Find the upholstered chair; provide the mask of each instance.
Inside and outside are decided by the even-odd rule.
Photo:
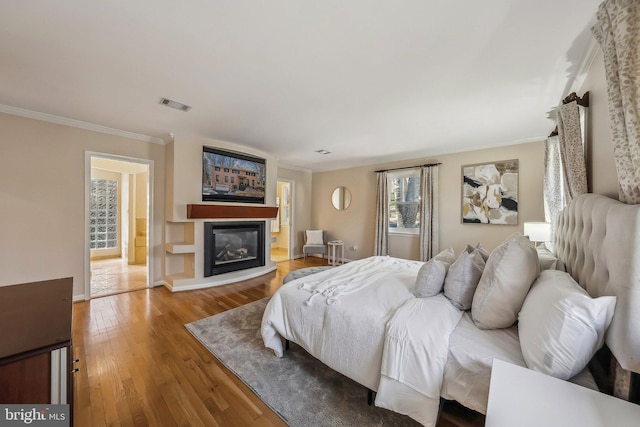
[[[325,230],[307,230],[303,233],[304,235],[304,244],[303,249],[304,259],[306,260],[307,255],[316,254],[322,254],[323,258],[324,258],[327,252],[326,235],[327,234]]]

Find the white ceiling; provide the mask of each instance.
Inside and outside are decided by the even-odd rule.
[[[487,0],[483,1],[383,0],[186,0],[113,0],[97,2],[82,0],[3,1],[0,5],[0,104],[169,140],[169,134],[188,134],[230,141],[278,156],[281,164],[313,170],[327,170],[535,140],[544,137],[554,127],[546,113],[570,91],[591,44],[589,28],[600,0]],[[158,104],[162,96],[193,106],[187,114]],[[321,148],[332,152],[328,156],[314,153]]]

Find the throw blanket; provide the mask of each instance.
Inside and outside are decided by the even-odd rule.
[[[456,308],[440,293],[433,297],[408,300],[397,310],[387,325],[381,371],[382,375],[375,402],[377,406],[392,410],[409,416],[426,426],[436,426],[440,397],[440,393],[448,354],[449,338],[464,313]]]
[[[373,390],[378,388],[386,324],[393,314],[406,300],[415,298],[412,293],[418,271],[423,263],[388,257],[370,257],[292,281],[282,286],[273,296],[266,307],[262,322],[261,333],[266,347],[273,349],[278,358],[283,356],[282,337],[296,343],[328,366],[359,383]]]

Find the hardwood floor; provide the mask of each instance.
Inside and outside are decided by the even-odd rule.
[[[246,386],[220,363],[184,328],[184,324],[272,295],[280,286],[285,275],[296,269],[320,264],[321,260],[311,257],[305,261],[295,260],[278,263],[276,272],[238,283],[203,290],[172,293],[163,287],[159,287],[114,295],[74,304],[74,356],[80,359],[74,385],[74,426],[80,426],[282,426],[287,425],[274,413]],[[484,418],[478,414],[446,405],[438,426],[482,426]]]

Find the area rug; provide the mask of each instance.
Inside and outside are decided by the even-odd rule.
[[[367,389],[324,365],[293,342],[282,358],[276,357],[272,350],[265,348],[260,333],[261,320],[268,298],[266,298],[189,324],[185,326],[214,356],[256,393],[256,395],[290,426],[418,426],[416,422],[405,416],[383,409],[367,405]]]

